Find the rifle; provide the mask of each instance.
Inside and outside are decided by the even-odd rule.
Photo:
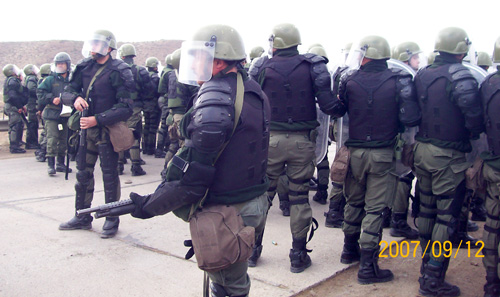
[[[70,157],[70,142],[71,132],[68,126],[67,128],[67,144],[66,161],[65,176],[65,180],[68,180],[69,169]],[[67,127],[67,122],[66,125]]]
[[[135,208],[135,203],[130,199],[126,199],[128,200],[123,200],[109,203],[94,207],[78,210],[77,211],[77,216],[88,214],[95,212],[94,216],[96,219],[99,218],[111,216],[118,216],[131,213]]]
[[[83,209],[84,205],[87,188],[90,182],[90,174],[86,170],[86,158],[87,136],[87,129],[80,129],[80,140],[78,149],[76,157],[76,164],[77,172],[76,176],[77,182],[75,186],[76,195],[75,204],[76,209]],[[84,109],[82,112],[82,117],[86,117],[88,114],[88,110]]]

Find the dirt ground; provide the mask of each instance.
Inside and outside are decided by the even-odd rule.
[[[333,276],[327,280],[298,294],[293,297],[319,297],[348,296],[382,296],[386,297],[413,296],[419,296],[418,291],[419,287],[418,280],[421,261],[419,249],[414,259],[413,254],[413,250],[414,244],[410,244],[410,253],[408,257],[404,258],[400,255],[395,258],[381,258],[379,261],[379,266],[384,269],[390,269],[394,274],[394,280],[387,283],[379,284],[361,285],[357,283],[357,274],[359,265],[355,265],[344,271]],[[481,258],[475,256],[478,250],[470,250],[470,258],[467,249],[460,249],[455,258],[451,259],[446,279],[450,283],[459,286],[461,290],[461,296],[484,296],[483,287],[485,281],[485,270],[482,264]],[[480,230],[469,234],[479,239],[482,235],[482,231],[484,223],[479,223]],[[385,228],[384,232],[390,231]],[[453,249],[454,256],[456,249]]]
[[[386,297],[399,296],[420,296],[418,293],[418,279],[421,260],[420,255],[420,247],[413,258],[414,244],[410,243],[409,256],[404,258],[400,254],[396,257],[380,258],[379,263],[380,267],[386,269],[391,269],[395,276],[394,280],[387,283],[379,284],[361,285],[357,283],[357,277],[358,265],[355,265],[304,291],[293,296],[296,297],[322,297],[345,296],[382,296]],[[461,296],[484,296],[483,287],[485,280],[485,271],[480,257],[476,257],[477,250],[460,249],[455,258],[451,259],[449,268],[446,279],[450,283],[459,286],[461,290]],[[24,154],[10,154],[8,147],[8,133],[0,131],[0,162],[4,159],[31,156],[34,158],[34,150],[29,150]],[[482,238],[482,234],[484,223],[478,221],[479,231],[469,233],[476,238]],[[389,229],[385,229],[384,232],[389,232]],[[454,256],[456,249],[453,249]]]

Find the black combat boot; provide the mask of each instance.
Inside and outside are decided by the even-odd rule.
[[[393,212],[392,215],[391,224],[390,235],[394,237],[404,237],[408,239],[417,239],[418,237],[418,231],[410,227],[407,222],[407,212],[401,213],[397,213]]]
[[[350,264],[352,263],[360,260],[360,249],[358,241],[360,237],[360,233],[356,233],[354,234],[344,234],[344,244],[340,259],[340,262],[344,264]]]
[[[155,150],[155,158],[165,158],[166,154],[166,152],[162,149],[159,148]]]
[[[429,262],[424,265],[424,273],[419,279],[420,286],[419,293],[424,296],[460,296],[460,289],[456,286],[450,284],[445,281],[445,276],[448,264],[443,263],[443,266],[437,266]]]
[[[289,197],[288,193],[278,193],[278,195],[280,203],[279,207],[282,212],[282,215],[286,217],[289,217],[290,215],[290,206]]]
[[[22,147],[10,147],[10,152],[11,154],[15,154],[26,153],[26,150],[21,148]]]
[[[500,280],[498,276],[497,268],[495,267],[487,267],[486,270],[486,283],[484,286],[484,293],[485,291],[484,297],[500,297]]]
[[[133,163],[131,168],[132,176],[141,176],[146,174],[146,173],[143,169],[140,164],[136,163]]]
[[[293,239],[292,245],[292,249],[290,251],[289,255],[291,263],[290,271],[293,273],[299,273],[303,271],[307,268],[311,266],[312,262],[308,254],[311,251],[306,249],[306,238],[302,239]]]
[[[326,189],[321,189],[322,185],[318,185],[318,189],[316,193],[313,197],[313,200],[319,203],[320,204],[324,205],[327,203],[328,193]]]
[[[60,224],[59,229],[60,230],[77,230],[79,229],[88,230],[92,228],[92,222],[93,218],[90,214],[86,214],[86,215],[79,216],[75,216],[67,222],[63,223]]]
[[[345,196],[344,198],[343,193],[340,201],[334,200],[333,197],[330,199],[329,208],[328,212],[325,212],[324,215],[326,217],[325,222],[325,226],[331,228],[341,228],[344,220],[344,210],[346,203]]]
[[[262,251],[263,248],[262,243],[263,238],[265,229],[264,229],[261,234],[261,235],[257,237],[255,243],[253,247],[252,254],[248,260],[247,262],[249,267],[255,267],[257,264],[257,262],[261,255]]]
[[[382,220],[383,218],[382,224],[382,228],[389,228],[391,225],[392,210],[390,208],[386,207],[383,212],[382,215]]]
[[[64,156],[57,156],[57,160],[56,169],[57,172],[64,172],[66,171],[66,167],[64,163]],[[68,171],[69,173],[73,171],[72,170],[71,168],[68,168]]]
[[[479,230],[479,226],[475,223],[470,220],[467,220],[467,231],[470,232],[474,232]]]
[[[48,173],[51,177],[52,176],[56,174],[55,163],[55,157],[47,157],[48,165]]]
[[[119,224],[119,217],[106,217],[106,219],[102,229],[101,238],[111,238],[115,236],[118,230]]]
[[[39,162],[45,162],[46,160],[46,149],[44,147],[40,148],[35,154],[36,156],[36,160]]]
[[[124,165],[123,161],[119,160],[118,163],[118,173],[119,175],[123,175],[124,171]]]
[[[485,203],[484,199],[476,195],[472,197],[471,208],[470,213],[471,211],[471,220],[474,221],[479,221],[484,222],[486,221],[487,211],[485,207]]]
[[[358,282],[361,284],[366,284],[387,282],[393,280],[394,276],[390,270],[386,269],[379,269],[378,263],[379,249],[361,249],[360,263],[359,267],[358,276]]]
[[[255,267],[257,264],[257,262],[261,255],[263,246],[260,243],[259,245],[255,244],[252,251],[252,254],[248,260],[248,266],[251,267]]]
[[[469,248],[475,249],[480,247],[481,246],[477,245],[478,241],[479,240],[471,236],[467,233],[468,225],[468,220],[464,220],[462,219],[458,224],[458,229],[451,237],[450,235],[450,240],[452,244],[452,247],[457,248],[460,246],[460,248]],[[466,243],[469,242],[469,244]]]

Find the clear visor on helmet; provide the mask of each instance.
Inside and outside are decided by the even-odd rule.
[[[347,57],[345,65],[349,68],[355,70],[360,68],[361,64],[362,61],[366,53],[367,48],[366,46],[360,47],[362,46],[356,46],[358,47],[353,46],[350,51],[348,56]]]
[[[179,68],[179,76],[178,78],[181,83],[198,86],[200,83],[208,81],[212,77],[212,73],[215,50],[215,41],[183,41],[181,48],[181,56]]]
[[[473,45],[469,45],[469,49],[466,55],[463,60],[464,61],[469,63],[472,65],[477,65],[477,56],[478,56],[476,51]]]
[[[24,71],[23,71],[20,69],[15,65],[13,65],[12,70],[12,72],[14,75],[23,77],[25,76]]]
[[[408,64],[413,70],[418,71],[419,69],[424,67],[427,66],[428,61],[428,57],[422,52],[418,52],[416,53],[411,55],[408,61]]]
[[[92,53],[96,53],[104,56],[107,55],[109,46],[110,46],[111,38],[110,36],[106,36],[99,34],[94,34],[89,40],[85,41],[82,50],[82,55],[86,58],[90,57]]]
[[[267,53],[268,57],[270,58],[274,57],[273,56],[274,40],[275,36],[273,33],[269,38],[269,47]]]
[[[37,66],[33,65],[31,69],[32,74],[38,75],[40,72],[40,70]]]

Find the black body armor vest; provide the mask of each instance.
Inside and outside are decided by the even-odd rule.
[[[481,95],[485,118],[487,140],[490,152],[496,156],[500,155],[500,85],[500,77],[498,74],[494,74],[487,77],[481,86]]]
[[[422,118],[417,136],[428,138],[432,138],[444,141],[457,142],[468,140],[468,132],[465,126],[465,119],[459,106],[453,102],[447,90],[448,84],[453,82],[453,71],[450,71],[450,67],[464,66],[458,64],[449,64],[435,68],[428,67],[419,71],[415,79],[416,86],[419,105],[422,113]]]
[[[285,57],[277,56],[266,61],[262,67],[265,68],[265,81],[262,88],[269,98],[271,109],[271,120],[275,122],[285,122],[289,123],[316,120],[316,104],[313,86],[314,81],[311,81],[311,66],[310,61],[300,54],[292,57]]]
[[[398,77],[398,73],[388,69],[382,72],[374,72],[358,71],[354,73],[346,79],[349,117],[349,139],[364,141],[386,141],[394,139],[398,131],[398,117],[399,105],[396,99],[397,92],[396,83]]]
[[[244,82],[245,91],[244,96],[244,101],[239,122],[229,142],[220,156],[216,163],[216,172],[214,182],[210,189],[214,194],[235,191],[262,184],[264,182],[266,174],[269,140],[269,121],[270,109],[265,95],[255,81],[249,79]],[[236,80],[226,77],[222,78],[230,83],[232,87],[232,94],[231,98],[236,98]],[[218,81],[213,79],[204,84],[202,88],[209,87],[207,84],[216,83]]]

